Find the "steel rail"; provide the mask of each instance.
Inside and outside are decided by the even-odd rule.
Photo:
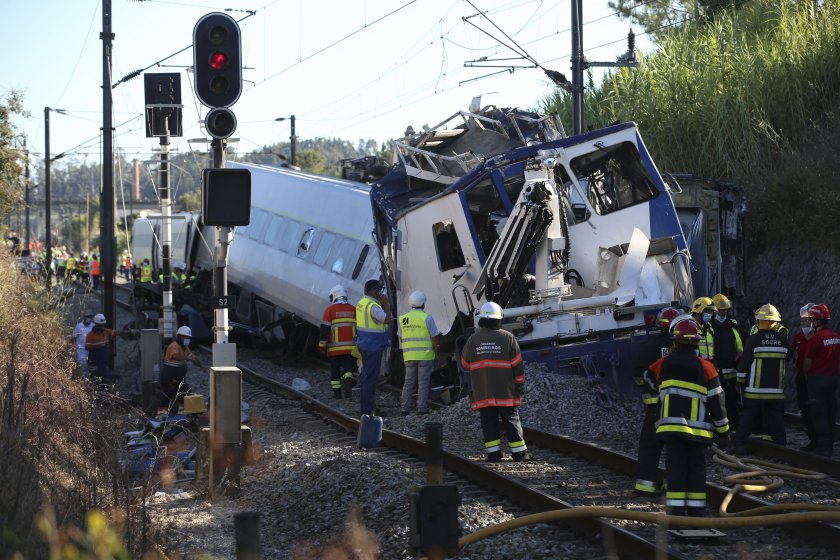
[[[468,459],[443,450],[443,465],[447,470],[486,488],[535,513],[574,508],[572,504],[560,500]],[[617,550],[621,551],[622,557],[647,559],[660,558],[682,559],[687,557],[680,554],[662,549],[639,535],[601,519],[579,519],[563,522],[588,538],[603,532],[609,532]],[[334,409],[312,397],[259,374],[247,367],[239,364],[245,382],[274,391],[280,391],[305,402],[306,407],[350,433],[358,433],[359,421]],[[385,429],[382,442],[385,446],[425,460],[427,453],[425,442]]]

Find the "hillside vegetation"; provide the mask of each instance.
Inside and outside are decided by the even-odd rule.
[[[586,90],[584,126],[600,127],[616,121],[636,121],[660,169],[740,182],[749,190],[751,215],[749,222],[751,239],[758,243],[810,238],[840,233],[840,199],[833,193],[838,179],[835,142],[840,139],[840,116],[836,111],[840,90],[840,1],[754,0],[738,10],[720,12],[715,19],[698,24],[690,22],[663,35],[659,48],[634,69],[624,68],[610,74],[599,87]],[[559,113],[564,119],[571,115],[571,95],[560,90],[542,101],[542,109]]]

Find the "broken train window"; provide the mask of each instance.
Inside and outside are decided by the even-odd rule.
[[[454,225],[451,220],[447,220],[433,224],[433,232],[440,270],[445,271],[461,267],[465,265],[465,258]]]
[[[597,213],[601,215],[608,214],[655,198],[659,192],[643,163],[636,146],[628,141],[617,145],[606,147],[602,145],[596,145],[599,149],[571,160],[571,169],[582,185],[586,184],[587,198]]]

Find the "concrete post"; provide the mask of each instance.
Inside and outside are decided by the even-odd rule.
[[[241,441],[241,412],[242,378],[240,369],[233,367],[215,367],[211,368],[210,389],[210,494],[212,498],[238,495],[240,488]]]

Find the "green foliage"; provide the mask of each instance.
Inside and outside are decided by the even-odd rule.
[[[16,130],[11,121],[13,115],[27,115],[23,107],[23,98],[21,93],[13,90],[4,99],[0,97],[0,214],[4,215],[12,210],[22,199],[22,179],[25,160],[25,155],[16,144],[18,142]]]
[[[297,153],[296,160],[296,165],[300,167],[303,170],[311,172],[311,173],[324,174],[326,170],[326,161],[324,156],[320,151],[312,149],[308,149]]]
[[[752,220],[753,234],[764,239],[791,234],[778,224],[795,225],[816,217],[833,232],[840,229],[834,190],[836,173],[811,169],[820,135],[831,134],[832,125],[840,125],[834,111],[840,92],[840,1],[754,0],[737,12],[728,12],[702,26],[688,24],[665,35],[658,50],[642,61],[638,69],[621,69],[609,75],[598,89],[589,89],[585,101],[585,123],[599,127],[617,121],[636,121],[660,168],[738,181],[750,187],[751,211],[762,219]],[[543,106],[564,116],[571,114],[569,95],[559,94],[544,99]]]
[[[181,205],[181,209],[184,211],[195,212],[200,212],[201,208],[201,200],[202,198],[200,189],[195,191],[189,192],[181,196],[179,201]]]
[[[655,41],[660,41],[668,32],[669,28],[682,25],[692,21],[702,24],[710,21],[727,10],[735,10],[747,4],[750,0],[654,0],[641,3],[637,0],[610,0],[607,5],[616,11],[621,18],[629,18],[635,21],[640,25],[652,36]]]

